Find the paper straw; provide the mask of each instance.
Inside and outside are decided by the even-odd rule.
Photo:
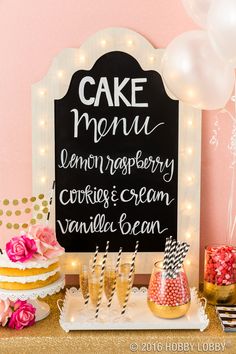
[[[176,277],[180,269],[187,254],[189,249],[190,245],[186,244],[185,245],[180,256],[178,263],[176,266],[175,270],[174,271],[173,277]]]
[[[175,256],[176,246],[176,242],[174,239],[171,244],[168,258],[167,263],[167,275],[170,276],[171,276],[172,270],[172,266]]]
[[[92,268],[92,274],[94,272],[96,264],[97,257],[98,255],[99,248],[97,245],[96,248],[93,259]]]
[[[187,244],[186,242],[180,243],[182,242],[178,242],[176,249],[176,256],[174,262],[173,269],[174,271],[177,265],[178,265],[181,258],[184,250]]]
[[[166,238],[165,248],[164,250],[164,254],[163,269],[166,270],[167,268],[167,262],[169,254],[171,244],[172,240],[172,236],[168,237],[170,238]]]
[[[124,315],[126,310],[129,297],[132,285],[132,277],[134,269],[136,256],[137,254],[139,243],[139,241],[136,241],[136,244],[134,253],[132,257],[131,265],[129,274],[128,279],[128,286],[125,299],[121,313],[121,315]]]
[[[47,225],[49,222],[51,210],[52,201],[53,199],[53,195],[55,187],[55,181],[54,179],[52,186],[51,193],[49,201],[49,205],[47,217],[46,222]]]
[[[181,252],[184,247],[185,243],[182,243],[177,241],[174,255],[173,256],[173,260],[170,265],[169,274],[172,277],[174,273],[174,271],[179,260]]]
[[[99,248],[97,245],[96,248],[93,259],[92,268],[92,274],[94,271],[95,267],[98,254]],[[85,300],[85,305],[87,305],[89,301],[89,292]]]
[[[103,257],[101,273],[100,278],[99,287],[99,291],[97,304],[96,308],[95,317],[97,319],[99,314],[100,304],[101,306],[102,294],[103,287],[104,275],[105,268],[107,257],[109,246],[109,241],[107,241],[105,252]]]
[[[120,247],[119,252],[117,258],[115,270],[115,278],[112,289],[111,293],[108,303],[108,305],[106,306],[110,307],[112,302],[113,297],[115,292],[117,279],[117,275],[119,268],[120,261],[122,252],[122,247]]]

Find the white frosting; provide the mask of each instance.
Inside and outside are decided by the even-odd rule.
[[[31,276],[22,276],[24,277],[18,276],[20,277],[4,276],[0,275],[0,282],[10,282],[10,283],[14,282],[23,283],[23,284],[33,282],[40,280],[44,281],[45,280],[51,276],[55,275],[60,269],[59,267],[54,270],[50,272],[45,273]]]
[[[22,263],[20,262],[12,262],[8,257],[5,251],[3,251],[3,254],[0,254],[0,268],[15,268],[23,270],[25,269],[38,268],[48,268],[50,265],[55,263],[59,261],[59,259],[57,258],[42,260],[34,259],[26,260],[28,261]]]

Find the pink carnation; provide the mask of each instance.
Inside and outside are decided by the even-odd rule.
[[[35,322],[35,315],[36,309],[30,304],[25,301],[24,301],[19,300],[15,302],[13,310],[15,310],[14,311],[11,316],[8,326],[10,328],[19,330],[24,328],[25,327],[32,326]]]
[[[8,300],[0,300],[0,324],[1,326],[5,326],[7,323],[9,318],[11,317],[12,313],[11,304],[10,300],[6,299]]]
[[[32,237],[36,244],[37,248],[37,255],[35,255],[35,258],[40,259],[49,259],[57,257],[63,254],[65,249],[61,247],[57,241],[56,236],[54,230],[46,226],[32,226],[30,230],[29,231],[29,237]]]
[[[14,237],[6,244],[6,252],[8,256],[11,261],[15,262],[19,261],[20,262],[24,262],[32,258],[37,251],[36,242],[32,239],[28,238],[25,234],[20,236]]]

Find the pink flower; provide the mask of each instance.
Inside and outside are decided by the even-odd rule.
[[[19,300],[15,302],[13,310],[14,310],[9,321],[8,326],[10,328],[19,330],[24,328],[25,327],[32,326],[35,322],[35,315],[36,309],[30,304],[25,301],[23,301]]]
[[[37,248],[37,253],[34,258],[41,259],[49,259],[57,257],[63,254],[65,249],[61,247],[57,241],[56,236],[54,230],[46,226],[39,226],[35,225],[37,226],[32,226],[29,231],[29,237],[33,238],[36,244]]]
[[[37,252],[37,249],[35,241],[29,238],[25,235],[20,235],[22,236],[13,237],[6,245],[6,252],[8,256],[11,261],[15,262],[19,261],[20,262],[24,262],[32,258],[35,253]]]
[[[11,304],[10,300],[6,299],[8,300],[0,300],[0,324],[1,326],[5,326],[7,323],[9,318],[11,317],[12,313]]]

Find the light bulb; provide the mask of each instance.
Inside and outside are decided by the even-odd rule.
[[[46,125],[46,121],[43,119],[42,119],[39,121],[39,125],[42,127],[44,127]]]
[[[191,265],[191,261],[190,260],[186,260],[185,264],[186,262],[186,265],[190,266],[188,265]]]
[[[46,151],[46,148],[40,148],[40,150],[39,150],[41,155],[45,155]]]
[[[40,89],[39,92],[40,97],[41,96],[45,96],[47,91],[44,89]]]
[[[186,238],[189,239],[191,238],[191,233],[190,232],[186,232],[185,235]]]
[[[58,70],[57,76],[60,78],[62,78],[64,73],[63,72],[61,69],[59,72]]]
[[[127,45],[131,47],[131,45],[132,47],[134,43],[132,39],[128,39],[130,40],[127,40]]]
[[[82,64],[83,63],[85,62],[85,56],[84,55],[80,55],[79,60]]]
[[[196,96],[196,92],[192,89],[188,89],[186,92],[187,97],[190,98],[194,98]]]
[[[186,203],[186,210],[191,211],[192,209],[192,204],[190,203]]]
[[[41,183],[45,183],[46,181],[46,177],[44,176],[42,176],[40,180],[41,180]]]
[[[72,267],[76,267],[77,263],[76,261],[72,261],[71,263]]]
[[[193,122],[190,118],[187,122],[188,126],[190,126],[190,128],[193,124]]]
[[[150,56],[149,58],[150,62],[154,62],[154,56]]]
[[[105,39],[102,39],[100,43],[102,47],[105,47],[107,43]]]
[[[188,155],[192,155],[193,151],[194,150],[190,147],[189,146],[186,150],[186,151]]]
[[[192,184],[194,180],[194,177],[191,175],[187,175],[186,177],[186,181],[188,184]]]

